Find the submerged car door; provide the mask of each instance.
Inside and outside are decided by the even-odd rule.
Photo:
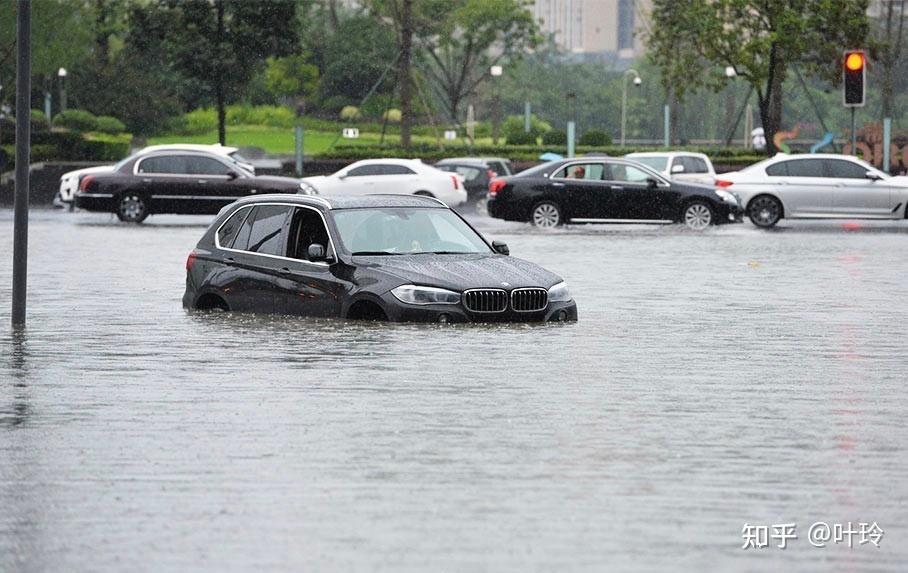
[[[292,206],[261,204],[253,208],[236,235],[231,248],[225,250],[223,263],[236,270],[231,274],[231,280],[222,287],[229,298],[228,303],[234,311],[273,312],[275,307],[275,294],[285,261],[282,255],[284,251],[284,229]]]
[[[793,217],[816,217],[827,216],[833,213],[833,199],[835,190],[834,183],[825,176],[824,160],[813,158],[798,158],[774,164],[766,168],[766,173],[772,181],[772,185],[776,189],[784,204],[786,211],[785,215]]]
[[[553,195],[565,211],[565,217],[569,219],[589,219],[606,218],[611,201],[609,185],[603,180],[604,164],[600,162],[588,162],[583,161],[568,164],[558,170],[551,176],[549,186]]]
[[[297,206],[286,223],[284,231],[287,237],[285,244],[285,257],[281,262],[275,293],[275,312],[282,314],[291,314],[321,317],[330,317],[339,316],[341,296],[347,283],[334,275],[332,265],[323,260],[311,260],[308,253],[310,245],[321,245],[332,262],[337,260],[334,248],[321,213],[314,208]]]
[[[833,159],[826,159],[825,163],[827,177],[834,181],[835,189],[834,193],[833,208],[836,214],[844,216],[858,216],[891,217],[895,216],[894,211],[898,211],[897,206],[892,201],[892,188],[882,176],[872,179],[867,177],[868,170],[865,166],[845,160]]]
[[[667,212],[671,209],[671,199],[669,186],[666,182],[650,173],[631,164],[616,161],[607,163],[608,184],[612,190],[613,201],[610,218],[637,220],[659,220],[671,218]]]

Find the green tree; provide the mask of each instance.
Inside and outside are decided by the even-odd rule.
[[[491,66],[519,58],[527,50],[536,46],[542,40],[526,0],[463,0],[456,3],[450,3],[445,14],[438,19],[441,23],[436,33],[426,38],[422,43],[428,57],[427,74],[440,88],[443,94],[447,111],[452,119],[458,119],[462,101],[477,89],[479,85],[490,77]]]
[[[296,2],[292,0],[272,0],[268,2],[257,2],[242,0],[163,0],[171,22],[167,37],[168,52],[174,64],[184,75],[194,79],[200,88],[214,102],[218,116],[218,135],[220,143],[225,144],[226,105],[240,98],[255,72],[269,56],[279,57],[298,53],[298,39],[296,35]]]
[[[307,57],[302,55],[295,55],[281,58],[270,57],[266,60],[265,83],[267,90],[276,97],[287,99],[297,97],[309,98],[318,87],[318,69],[315,65],[308,63]]]
[[[767,152],[776,153],[772,138],[780,128],[782,116],[782,86],[788,70],[795,65],[834,82],[839,80],[842,49],[861,45],[865,41],[869,27],[866,12],[869,0],[791,0],[787,1],[745,0],[653,0],[651,29],[647,40],[651,60],[661,68],[664,83],[680,100],[690,88],[705,84],[717,90],[724,86],[724,68],[731,65],[740,77],[753,87],[757,95],[761,121],[767,137]]]

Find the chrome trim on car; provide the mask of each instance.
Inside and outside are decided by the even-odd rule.
[[[214,234],[214,243],[216,248],[223,251],[240,253],[282,260],[297,262],[322,267],[326,267],[331,266],[326,262],[316,262],[293,258],[224,247],[220,245],[218,236],[221,228],[233,217],[243,209],[250,209],[257,206],[285,206],[293,208],[304,208],[312,210],[319,214],[329,238],[329,243],[326,247],[326,253],[334,253],[335,260],[337,260],[337,251],[334,246],[335,244],[329,227],[323,213],[319,210],[311,206],[293,203],[273,202],[254,202],[249,204],[240,206],[217,227]]]
[[[521,288],[513,289],[510,296],[510,304],[513,311],[521,313],[539,312],[545,310],[548,305],[548,293],[547,289],[536,287]],[[536,303],[532,308],[519,308],[516,302],[519,298],[527,298]],[[537,301],[532,296],[540,297],[543,303],[540,307]],[[527,293],[529,297],[523,297],[522,293]]]
[[[463,291],[462,296],[462,301],[465,308],[469,311],[474,313],[491,314],[502,313],[507,310],[509,303],[508,293],[503,289],[476,288]],[[499,298],[501,303],[500,308],[497,310]],[[491,310],[486,310],[480,307],[494,308]],[[478,306],[473,304],[474,302],[479,304]],[[477,296],[479,300],[474,300]]]
[[[74,197],[102,198],[112,198],[114,194],[106,193],[86,193],[79,191],[74,192]]]

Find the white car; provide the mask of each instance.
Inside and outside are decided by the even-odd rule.
[[[238,148],[215,144],[211,145],[197,144],[163,144],[150,146],[141,149],[122,161],[126,161],[138,155],[142,155],[158,151],[202,151],[214,153],[231,159],[244,169],[254,174],[254,167],[244,158],[238,155]],[[113,171],[118,164],[116,165],[103,165],[80,169],[64,173],[61,177],[58,196],[59,200],[66,204],[71,204],[81,181],[84,176]]]
[[[716,173],[710,159],[705,154],[690,152],[641,152],[624,155],[625,157],[644,164],[672,179],[676,180],[713,185],[716,179]]]
[[[772,158],[759,162],[739,171],[721,174],[716,183],[717,187],[731,191],[738,195],[751,221],[759,227],[773,227],[781,218],[841,218],[904,219],[908,213],[908,176],[892,177],[856,157],[836,154],[817,154],[789,155],[780,153]]]
[[[437,198],[450,207],[461,205],[467,201],[467,194],[463,184],[462,176],[442,171],[417,159],[372,159],[358,161],[331,175],[307,177],[302,179],[301,186],[305,190],[322,195],[355,195],[380,194],[422,195]]]

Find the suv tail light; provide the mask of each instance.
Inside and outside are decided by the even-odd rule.
[[[454,189],[457,190],[459,189],[459,184],[458,179],[456,175],[452,175],[450,176],[454,186]]]
[[[717,187],[721,188],[725,188],[729,187],[733,185],[733,181],[723,180],[717,180],[715,184],[716,184]]]
[[[495,178],[490,181],[489,186],[489,196],[494,197],[505,187],[506,183],[504,179],[499,178]]]
[[[196,262],[197,254],[195,250],[194,250],[189,253],[186,261],[185,266],[187,272],[190,272]]]
[[[94,176],[89,175],[82,178],[79,184],[79,191],[83,192],[87,191],[88,187],[94,179]]]

